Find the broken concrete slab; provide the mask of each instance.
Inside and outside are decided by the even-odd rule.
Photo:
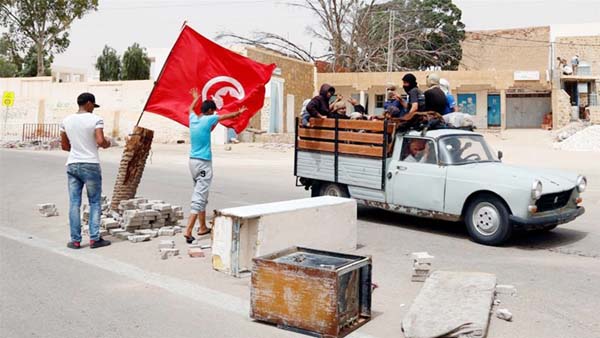
[[[488,273],[464,272],[434,271],[427,280],[402,322],[403,334],[408,338],[464,337],[481,338],[486,336],[489,321],[490,311],[494,297],[494,292],[496,281],[496,276]]]

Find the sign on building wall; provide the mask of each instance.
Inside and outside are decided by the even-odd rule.
[[[514,80],[517,81],[539,81],[540,79],[540,72],[538,71],[515,71],[514,74]]]
[[[6,91],[3,93],[2,102],[2,106],[8,107],[12,107],[14,104],[15,93],[11,91]]]

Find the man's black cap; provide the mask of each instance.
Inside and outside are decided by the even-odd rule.
[[[80,107],[88,102],[89,102],[93,103],[95,108],[101,107],[95,103],[95,96],[92,94],[87,92],[80,94],[77,99],[77,102]]]

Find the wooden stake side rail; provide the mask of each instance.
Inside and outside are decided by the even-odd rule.
[[[362,133],[342,131],[338,131],[338,141],[348,141],[361,143],[376,144],[380,145],[383,144],[383,135],[375,133]],[[335,140],[335,131],[331,130],[322,129],[304,128],[299,128],[298,135],[302,138],[322,139],[331,141]]]
[[[382,156],[383,147],[380,145],[366,145],[348,144],[338,143],[338,149],[339,153],[344,154],[358,155],[381,158]],[[335,148],[335,143],[331,142],[310,141],[299,139],[298,142],[298,149],[303,150],[308,150],[328,152],[334,152]]]
[[[384,128],[384,121],[378,121],[354,120],[338,119],[338,129],[345,129],[362,130],[374,132],[383,132]],[[322,128],[335,129],[335,119],[331,118],[327,119],[323,119],[311,118],[310,123],[311,128]],[[388,130],[387,132],[391,134],[395,129],[395,124],[391,123],[388,126]]]

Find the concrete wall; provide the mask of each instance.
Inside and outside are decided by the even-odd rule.
[[[548,69],[550,54],[549,44],[550,38],[550,27],[530,27],[524,28],[497,30],[476,31],[466,32],[465,40],[461,43],[463,54],[459,70],[542,70]]]
[[[76,98],[82,92],[87,91],[93,93],[96,97],[97,103],[102,106],[94,111],[105,119],[105,134],[114,137],[125,137],[132,131],[153,85],[152,81],[85,82],[75,83],[62,83],[52,82],[52,77],[42,77],[38,78],[0,78],[0,92],[7,91],[15,91],[15,102],[14,107],[10,108],[7,121],[7,134],[13,138],[20,137],[21,128],[23,123],[60,123],[67,115],[77,112]],[[171,120],[158,115],[146,112],[139,125],[155,131],[155,142],[174,142],[180,139],[189,140],[189,133],[187,128]]]

